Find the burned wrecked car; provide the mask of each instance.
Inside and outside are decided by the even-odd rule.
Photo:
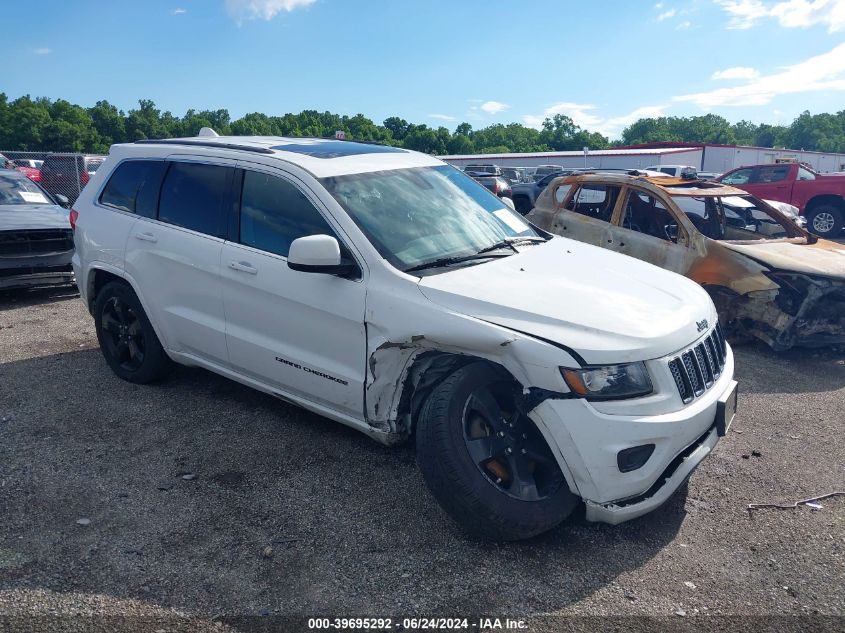
[[[53,197],[25,175],[15,170],[0,169],[0,289],[71,284],[74,279],[71,261],[74,249],[73,236],[69,222],[67,209],[61,207]]]
[[[845,246],[812,236],[769,204],[741,190],[723,184],[671,177],[644,177],[610,174],[581,174],[557,179],[542,193],[528,219],[536,225],[557,234],[607,248],[687,276],[702,285],[713,298],[725,327],[736,337],[750,336],[760,339],[779,352],[796,345],[814,347],[845,343]]]

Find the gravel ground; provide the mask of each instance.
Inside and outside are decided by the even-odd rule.
[[[442,512],[424,487],[411,446],[388,449],[349,429],[199,369],[180,368],[162,385],[138,386],[121,381],[108,370],[97,347],[91,319],[74,293],[57,291],[0,294],[0,613],[9,627],[16,617],[94,614],[81,630],[94,630],[104,616],[147,622],[174,617],[188,630],[227,631],[237,616],[318,615],[500,615],[655,616],[665,623],[702,622],[702,615],[773,616],[812,614],[845,617],[845,497],[827,499],[820,508],[745,510],[752,501],[785,503],[845,488],[845,446],[842,441],[845,364],[841,351],[775,353],[755,344],[736,349],[741,411],[730,432],[682,490],[657,512],[618,527],[587,523],[578,517],[551,533],[525,543],[498,545],[469,540]]]

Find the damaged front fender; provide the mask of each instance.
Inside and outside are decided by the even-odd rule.
[[[421,394],[427,394],[434,385],[460,365],[477,360],[484,360],[500,367],[522,386],[527,402],[537,404],[543,400],[537,394],[560,394],[568,390],[556,368],[560,366],[578,366],[577,361],[565,351],[548,343],[466,315],[451,313],[444,320],[442,312],[436,323],[424,324],[420,322],[424,313],[409,308],[409,315],[391,322],[406,324],[407,330],[401,331],[371,321],[367,322],[368,355],[365,388],[365,411],[367,423],[375,430],[404,437],[411,431],[414,413],[421,407]]]

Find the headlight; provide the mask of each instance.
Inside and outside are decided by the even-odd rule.
[[[628,364],[605,366],[588,367],[576,369],[559,368],[567,384],[574,393],[589,400],[606,400],[641,397],[653,393],[653,386],[644,363],[638,362]]]

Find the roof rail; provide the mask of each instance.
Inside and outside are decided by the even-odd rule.
[[[134,142],[136,144],[158,144],[173,145],[192,146],[227,149],[251,152],[265,154],[274,154],[273,150],[268,148],[244,145],[233,143],[223,143],[211,141],[170,139],[141,139]]]

